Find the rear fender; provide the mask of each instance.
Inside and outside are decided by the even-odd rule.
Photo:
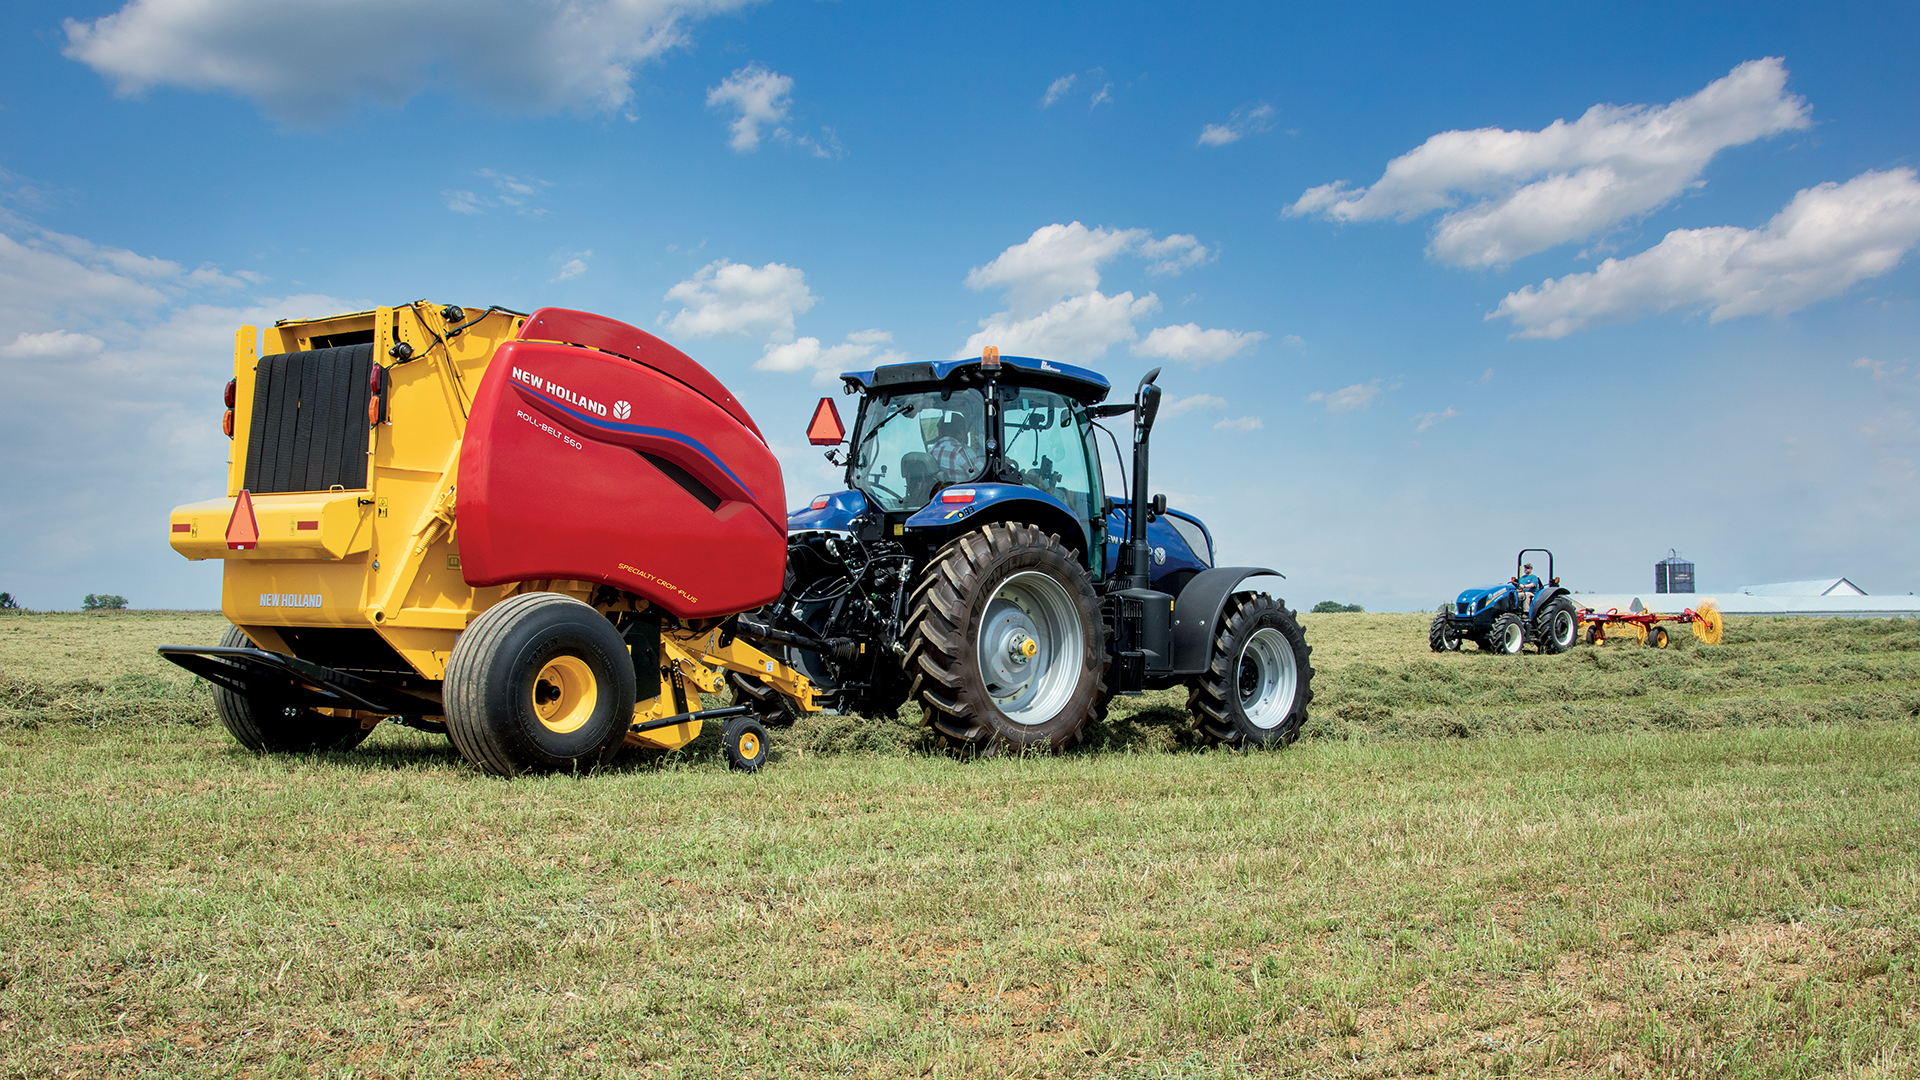
[[[1563,587],[1553,586],[1548,586],[1537,592],[1528,614],[1529,619],[1537,618],[1540,612],[1546,604],[1557,597],[1570,595],[1570,590]]]
[[[1210,662],[1213,637],[1228,598],[1249,578],[1268,576],[1279,578],[1285,577],[1272,569],[1254,567],[1223,567],[1202,571],[1191,579],[1176,599],[1172,632],[1172,675],[1195,675],[1205,670]]]

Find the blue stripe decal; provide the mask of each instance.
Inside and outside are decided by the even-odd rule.
[[[513,385],[525,392],[531,392],[547,400],[566,413],[592,426],[605,430],[664,438],[681,443],[703,455],[738,485],[751,498],[757,500],[757,496],[711,451],[696,439],[682,433],[668,429],[618,423],[602,420],[593,414],[577,409],[548,393],[516,381]]]

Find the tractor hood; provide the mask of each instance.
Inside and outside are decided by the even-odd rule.
[[[1463,590],[1457,597],[1455,610],[1457,614],[1471,614],[1480,610],[1512,591],[1514,587],[1511,583],[1502,583],[1495,586]]]

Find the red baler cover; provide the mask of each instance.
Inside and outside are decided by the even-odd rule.
[[[710,373],[680,351],[637,328],[584,312],[543,308],[528,320],[517,339],[498,347],[475,397],[463,440],[457,484],[459,539],[464,579],[475,587],[546,578],[595,581],[635,593],[684,618],[722,616],[759,607],[781,592],[786,560],[786,501],[780,466],[742,407]]]

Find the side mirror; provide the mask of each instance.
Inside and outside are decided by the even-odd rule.
[[[1157,494],[1152,497],[1150,504],[1152,515],[1156,518],[1165,516],[1168,503],[1167,496],[1163,494]]]
[[[834,403],[830,398],[822,397],[817,404],[807,430],[807,436],[810,443],[817,446],[837,446],[845,440],[845,428]]]

